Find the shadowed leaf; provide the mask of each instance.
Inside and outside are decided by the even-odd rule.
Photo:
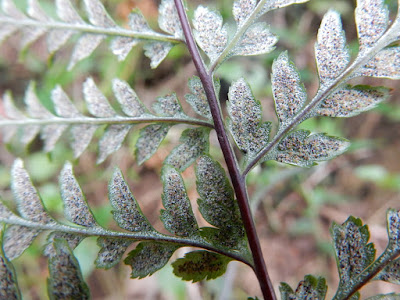
[[[175,275],[187,281],[197,282],[203,280],[209,280],[214,279],[223,275],[226,271],[227,265],[232,259],[222,255],[215,253],[207,251],[194,251],[185,254],[184,258],[181,258],[172,263],[173,271]]]
[[[101,248],[98,254],[97,258],[95,262],[97,268],[101,268],[108,269],[118,264],[127,248],[134,241],[127,239],[118,239],[99,237],[97,243]]]
[[[303,299],[312,300],[321,300],[325,299],[327,288],[326,282],[324,278],[320,277],[315,277],[311,275],[307,275],[299,284],[294,292],[289,285],[285,283],[281,283],[279,288],[281,295],[281,300],[305,300]]]
[[[162,174],[163,190],[162,201],[165,209],[161,210],[161,219],[166,229],[170,232],[175,235],[187,237],[197,235],[198,230],[198,226],[192,210],[189,198],[188,198],[184,183],[182,178],[178,171],[170,166],[167,165],[162,168]]]
[[[141,129],[139,133],[139,137],[136,143],[136,149],[135,153],[138,164],[141,164],[147,160],[156,152],[162,141],[163,141],[171,127],[170,125],[158,124],[153,124],[145,127]]]
[[[144,45],[143,48],[145,51],[145,55],[151,60],[150,65],[153,69],[157,68],[160,63],[164,60],[173,46],[173,44],[168,42],[149,42]]]
[[[109,155],[115,152],[120,148],[132,126],[128,125],[109,125],[106,129],[102,137],[99,142],[99,154],[97,160],[98,164],[102,163]]]
[[[392,293],[390,294],[382,294],[367,298],[366,300],[400,300],[400,294],[396,294]]]
[[[213,119],[212,118],[208,102],[203,86],[199,77],[195,76],[188,80],[188,85],[191,92],[190,94],[186,94],[185,97],[187,101],[192,107],[196,113],[210,120]],[[215,81],[216,94],[218,94],[220,89],[220,85],[218,81]]]
[[[131,266],[132,268],[131,278],[143,278],[151,275],[160,269],[164,267],[169,260],[173,254],[180,246],[172,244],[155,242],[140,242],[134,250],[129,253],[127,257],[124,261],[124,263]]]
[[[55,239],[53,244],[55,252],[55,255],[49,257],[49,269],[48,288],[48,292],[50,299],[90,299],[90,295],[88,287],[84,281],[80,269],[79,264],[65,240],[59,239]]]

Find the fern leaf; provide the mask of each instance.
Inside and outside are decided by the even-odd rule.
[[[366,300],[400,300],[400,294],[396,294],[392,293],[390,294],[382,294],[367,298]]]
[[[188,281],[197,282],[203,280],[209,280],[214,279],[223,275],[226,271],[227,265],[232,259],[222,255],[215,253],[207,251],[193,251],[185,254],[184,258],[180,258],[173,263],[172,264],[174,274],[184,280]]]
[[[276,161],[304,167],[309,167],[315,164],[315,162],[328,160],[344,152],[349,147],[349,142],[343,139],[335,137],[331,137],[324,134],[312,134],[308,131],[304,130],[299,130],[291,133],[280,142],[277,148],[277,152],[273,154]]]
[[[273,64],[271,80],[276,112],[280,125],[284,125],[284,123],[290,121],[300,110],[304,106],[307,96],[304,86],[301,82],[300,77],[294,65],[290,62],[286,52],[283,52]]]
[[[262,11],[262,13],[265,13],[269,11],[285,7],[295,4],[298,4],[307,2],[310,0],[274,0],[272,1],[265,1],[267,2],[264,7]]]
[[[113,90],[116,97],[124,113],[129,116],[134,117],[139,117],[149,113],[147,109],[144,105],[140,100],[135,92],[127,83],[119,79],[115,79],[112,81],[113,85]]]
[[[95,264],[97,268],[101,268],[108,269],[116,265],[120,261],[128,246],[132,244],[132,240],[125,239],[109,238],[100,237],[97,239],[97,243],[101,249],[100,250],[96,259]]]
[[[130,265],[132,268],[131,278],[143,278],[151,275],[163,267],[169,260],[173,254],[180,246],[172,244],[155,242],[140,242],[134,250],[129,253],[125,260],[124,259],[125,264]]]
[[[353,278],[360,274],[363,270],[373,262],[375,257],[375,250],[372,243],[368,244],[369,234],[368,227],[362,224],[362,220],[352,217],[350,217],[341,225],[334,223],[331,228],[331,232],[333,239],[340,279],[339,288],[349,282]]]
[[[196,113],[204,117],[209,120],[213,119],[212,118],[206,95],[203,86],[199,77],[195,76],[190,78],[188,82],[189,90],[190,88],[191,93],[185,95],[186,100],[192,107]],[[217,95],[220,89],[220,85],[219,81],[214,81],[214,85]]]
[[[166,229],[174,235],[186,237],[198,235],[198,225],[193,213],[189,199],[181,176],[177,170],[170,166],[166,165],[162,170],[163,193],[162,198],[164,208],[161,212],[161,219],[163,222]]]
[[[202,128],[197,128],[195,129],[186,129],[182,134],[180,140],[181,144],[174,148],[170,153],[165,160],[165,164],[168,164],[180,171],[184,171],[188,167],[202,154],[208,153],[209,149],[209,138],[210,130]]]
[[[377,39],[381,37],[385,32],[389,24],[389,12],[386,5],[384,0],[357,0],[357,6],[355,12],[355,16],[360,47],[360,52],[362,52],[369,48],[373,46]]]
[[[6,258],[2,245],[0,248],[0,298],[3,299],[17,300],[22,299],[20,291],[18,285],[16,273],[14,267],[10,261]],[[0,236],[0,244],[3,245],[3,234],[5,232],[1,229]]]
[[[162,30],[172,35],[177,38],[181,39],[185,38],[183,32],[177,11],[173,0],[163,0],[159,7],[159,16],[158,20],[159,26]]]
[[[241,27],[245,21],[246,21],[254,10],[256,8],[257,2],[256,0],[235,0],[233,4],[232,13],[236,22],[239,28],[240,27]]]
[[[303,278],[305,279],[300,282],[295,291],[286,283],[281,283],[279,288],[281,295],[281,300],[301,300],[305,299],[312,300],[320,300],[325,299],[327,288],[326,282],[324,278],[320,277],[315,277],[311,275],[308,275]]]
[[[154,230],[146,218],[143,214],[138,204],[130,191],[128,186],[123,177],[121,171],[117,169],[114,173],[112,178],[109,184],[109,198],[112,205],[114,209],[113,214],[114,218],[120,227],[127,230],[135,232],[145,232],[154,231]]]
[[[355,86],[347,85],[335,93],[325,99],[319,106],[316,111],[317,115],[333,117],[351,117],[357,115],[362,112],[372,109],[379,103],[387,99],[389,96],[390,89],[383,87],[374,87],[361,85]]]
[[[270,32],[268,25],[264,22],[259,22],[250,26],[245,32],[240,40],[231,52],[229,56],[245,56],[265,54],[270,52],[274,49],[274,45],[277,43],[278,39],[275,35]]]
[[[380,51],[377,55],[358,71],[358,76],[368,76],[382,78],[387,78],[396,80],[400,79],[400,47],[390,47]]]
[[[389,209],[387,215],[387,227],[389,240],[389,244],[388,248],[395,248],[399,253],[400,251],[400,212],[393,209]]]
[[[33,229],[26,227],[16,225],[12,225],[7,227],[4,236],[3,243],[4,251],[7,257],[12,260],[19,257],[32,243],[35,239],[40,233],[42,231],[35,229]]]
[[[143,48],[145,50],[144,54],[151,60],[150,65],[153,69],[157,68],[159,64],[163,61],[173,47],[173,44],[168,42],[149,42],[144,45]]]
[[[325,14],[318,32],[318,38],[315,47],[316,60],[320,79],[322,85],[327,84],[336,78],[347,66],[350,60],[349,52],[346,46],[346,40],[339,14],[335,10],[331,10]]]
[[[374,279],[376,280],[380,280],[388,282],[395,284],[400,284],[400,259],[396,259],[384,268]]]
[[[65,240],[59,239],[55,239],[53,244],[55,252],[55,255],[49,257],[49,269],[48,288],[48,292],[50,299],[90,299],[90,295],[88,287],[84,281],[80,269],[79,264]]]
[[[262,124],[262,109],[259,101],[256,100],[252,94],[249,85],[242,79],[240,79],[235,82],[233,82],[228,94],[229,102],[227,103],[228,111],[230,118],[228,121],[228,127],[238,147],[246,154],[248,158],[252,157],[266,145],[268,141],[271,124],[267,122]]]
[[[98,225],[90,209],[87,204],[87,202],[77,181],[76,180],[72,171],[72,166],[70,163],[66,163],[60,174],[60,183],[61,197],[65,206],[64,210],[66,217],[70,222],[83,226],[88,227],[93,227]]]
[[[176,117],[180,116],[185,115],[182,108],[181,104],[179,102],[175,93],[161,97],[157,97],[157,102],[153,104],[153,108],[157,114],[167,117]]]
[[[136,149],[135,153],[138,164],[142,164],[142,163],[150,158],[157,150],[159,146],[166,136],[171,126],[167,125],[159,124],[155,124],[153,125],[149,125],[141,129],[139,134],[140,134],[136,144]]]
[[[227,28],[223,26],[223,20],[221,15],[217,11],[213,11],[203,6],[199,6],[195,11],[193,22],[194,30],[195,28],[194,35],[196,40],[201,49],[205,52],[210,59],[211,63],[219,56],[225,48],[228,41],[228,35]]]

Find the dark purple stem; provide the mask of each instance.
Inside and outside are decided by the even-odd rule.
[[[272,284],[267,271],[255,226],[248,201],[248,197],[246,189],[245,176],[241,174],[232,148],[226,133],[218,100],[215,93],[213,82],[213,76],[207,72],[194,39],[184,7],[181,0],[174,0],[186,40],[186,43],[201,80],[207,97],[214,123],[215,128],[222,152],[224,156],[234,189],[240,210],[242,219],[246,232],[249,244],[252,254],[254,262],[253,269],[258,279],[264,298],[270,300],[276,300],[276,298]]]

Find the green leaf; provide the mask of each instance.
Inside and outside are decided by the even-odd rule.
[[[319,133],[313,134],[309,131],[303,130],[299,130],[291,133],[281,140],[277,148],[274,159],[281,162],[303,167],[309,167],[315,164],[315,162],[328,160],[344,152],[348,148],[349,144],[347,140],[340,138],[328,136],[328,135]]]
[[[163,141],[171,127],[170,125],[160,124],[152,124],[145,127],[140,130],[139,137],[136,143],[136,150],[135,152],[138,164],[141,164],[147,160],[156,152],[162,141]]]
[[[5,255],[2,244],[3,244],[3,230],[1,230],[0,235],[0,244],[1,242],[0,251],[0,299],[6,299],[13,300],[22,299],[20,291],[18,285],[16,273],[14,267],[10,261],[9,261]]]
[[[383,87],[374,87],[363,85],[354,86],[348,85],[347,86],[328,97],[320,104],[316,111],[316,115],[334,117],[351,117],[376,107],[376,105],[385,100],[390,96],[390,89]]]
[[[200,115],[210,120],[213,119],[212,118],[208,102],[203,86],[199,77],[194,76],[189,79],[188,84],[191,93],[185,95],[186,100],[192,107],[195,112]],[[215,80],[214,83],[217,96],[220,89],[220,85],[219,81]]]
[[[281,283],[281,285],[279,288],[281,295],[281,300],[305,300],[303,299],[312,300],[320,300],[325,299],[326,294],[327,290],[326,280],[321,277],[315,277],[311,275],[307,275],[299,284],[295,292],[292,289],[289,285],[285,283]]]
[[[88,287],[84,281],[80,269],[79,264],[65,240],[61,239],[55,239],[53,244],[55,252],[55,255],[49,257],[49,269],[48,288],[48,292],[50,299],[89,299],[90,295]]]
[[[392,293],[390,294],[382,294],[367,298],[366,300],[400,300],[400,294],[396,294]]]
[[[143,278],[151,275],[160,269],[165,266],[165,265],[176,250],[182,246],[178,245],[158,242],[140,242],[135,249],[130,252],[124,261],[124,263],[131,266],[132,268],[131,278]]]
[[[189,281],[197,282],[203,280],[211,280],[223,275],[226,271],[227,265],[232,259],[222,255],[212,252],[200,250],[201,251],[193,251],[185,254],[184,258],[177,259],[172,265],[174,274],[184,280]]]
[[[97,268],[101,268],[108,269],[116,265],[120,261],[128,246],[134,242],[134,241],[128,239],[108,238],[102,237],[97,238],[97,243],[101,248],[98,254],[97,258],[95,262]]]
[[[197,235],[198,230],[198,226],[192,210],[190,201],[189,199],[181,176],[176,169],[167,165],[163,167],[162,172],[163,192],[162,199],[165,209],[161,210],[161,219],[166,229],[173,234],[184,237]]]
[[[257,154],[268,142],[271,125],[269,122],[262,123],[262,108],[260,102],[255,99],[248,84],[247,84],[243,78],[233,82],[229,90],[227,107],[230,118],[228,121],[228,127],[239,149],[243,151],[249,159],[250,158]]]
[[[378,275],[373,279],[380,280],[396,284],[400,284],[400,259],[397,259],[393,261],[388,265],[380,272],[379,271]]]
[[[116,169],[110,181],[109,186],[109,199],[115,211],[112,211],[114,218],[120,227],[129,231],[138,232],[153,231],[153,228],[146,218],[143,214],[136,200],[133,196],[119,169]]]
[[[333,239],[339,273],[340,282],[339,286],[345,285],[353,278],[358,275],[375,260],[375,251],[373,243],[368,244],[369,236],[368,226],[362,225],[362,221],[359,219],[351,216],[341,225],[334,223],[331,228],[331,234]]]
[[[164,163],[172,166],[178,170],[183,171],[193,163],[200,155],[208,153],[209,149],[209,138],[210,130],[207,128],[197,128],[193,129],[186,129],[182,134],[180,140],[181,144],[174,148],[166,158]]]

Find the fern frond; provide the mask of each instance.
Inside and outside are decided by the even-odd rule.
[[[17,8],[12,0],[1,0],[2,13],[0,13],[0,41],[17,32],[22,32],[21,48],[25,48],[40,37],[46,35],[47,39],[47,47],[50,54],[57,51],[74,35],[81,35],[74,48],[68,68],[72,69],[76,63],[90,55],[106,37],[112,37],[110,49],[120,60],[124,60],[133,47],[140,43],[144,43],[145,55],[151,59],[151,67],[156,68],[166,56],[174,45],[183,41],[180,25],[172,0],[162,0],[159,11],[159,26],[166,34],[157,32],[151,29],[142,15],[138,10],[134,10],[129,17],[129,29],[122,28],[109,16],[102,3],[98,0],[83,0],[89,23],[84,21],[74,7],[70,0],[55,0],[55,7],[58,19],[54,20],[44,12],[37,0],[29,0],[26,14]]]
[[[183,111],[180,103],[174,94],[164,97],[160,97],[154,107],[156,114],[151,113],[143,104],[127,83],[118,79],[113,79],[113,91],[125,115],[118,114],[111,106],[106,98],[96,86],[92,78],[88,78],[83,85],[83,92],[88,111],[93,117],[83,115],[74,105],[59,85],[50,93],[56,115],[53,114],[42,105],[36,94],[34,84],[30,85],[25,94],[26,114],[17,109],[10,93],[6,93],[3,98],[5,113],[5,117],[0,118],[0,127],[3,127],[4,141],[9,142],[15,135],[23,145],[29,144],[38,133],[44,141],[44,150],[50,153],[63,133],[69,128],[72,139],[71,144],[75,157],[79,157],[88,146],[96,130],[102,125],[107,125],[104,133],[99,142],[99,154],[97,162],[101,163],[112,153],[120,148],[126,136],[135,124],[150,123],[156,123],[141,130],[141,136],[136,144],[138,161],[141,163],[150,157],[155,152],[171,126],[181,123],[210,128],[214,126],[208,121],[189,117]]]

